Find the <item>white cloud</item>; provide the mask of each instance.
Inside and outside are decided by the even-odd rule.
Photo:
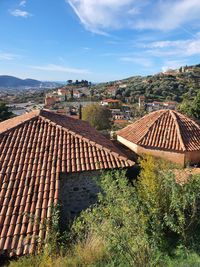
[[[87,30],[100,34],[106,34],[106,31],[123,28],[161,30],[173,30],[182,27],[190,22],[199,21],[200,5],[200,0],[154,0],[156,1],[144,0],[139,1],[133,0],[65,0],[72,8],[80,20]]]
[[[198,0],[170,0],[166,1],[157,1],[157,3],[154,7],[150,13],[151,15],[146,18],[148,19],[142,19],[137,22],[133,27],[137,27],[143,29],[150,29],[169,30],[173,30],[179,27],[183,26],[187,23],[192,21],[199,20],[200,5],[200,1]]]
[[[10,10],[10,14],[16,17],[21,17],[26,18],[31,16],[33,15],[29,13],[29,12],[18,9],[16,9],[11,11]]]
[[[0,60],[4,60],[9,61],[13,60],[19,57],[19,56],[15,54],[2,52],[0,50]]]
[[[26,3],[26,0],[22,0],[19,4],[19,6],[25,7]]]
[[[163,41],[159,41],[144,45],[144,48],[148,48],[151,50],[147,50],[148,53],[153,55],[156,56],[160,56],[164,55],[167,56],[171,56],[188,57],[198,55],[200,55],[200,36],[198,32],[195,37],[196,38],[191,39],[181,40],[169,41],[171,40]]]
[[[119,29],[123,27],[123,26],[127,26],[130,22],[130,18],[134,15],[139,14],[139,9],[138,5],[136,6],[137,1],[133,0],[103,0],[99,1],[95,0],[69,0],[65,1],[68,2],[86,29],[96,33],[102,34],[106,34],[104,30],[113,29]]]
[[[29,66],[33,69],[44,71],[61,72],[72,74],[90,74],[91,72],[89,70],[76,68],[66,67],[59,65],[51,64],[47,64],[49,65],[41,66]]]
[[[184,61],[169,60],[167,60],[169,61],[165,61],[163,66],[162,67],[162,71],[164,72],[171,69],[177,69],[181,67],[182,66],[186,65],[186,62]]]

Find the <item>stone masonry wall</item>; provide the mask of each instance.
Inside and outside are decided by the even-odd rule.
[[[97,195],[100,191],[94,179],[92,178],[98,179],[102,173],[99,171],[92,171],[90,172],[86,172],[70,174],[61,174],[60,178],[61,180],[61,189],[59,202],[61,206],[61,225],[63,228],[69,223],[83,210],[84,210],[97,201]]]

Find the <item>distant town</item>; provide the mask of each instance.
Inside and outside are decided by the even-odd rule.
[[[39,83],[34,81],[33,85],[32,87],[29,81],[29,86],[10,86],[5,88],[3,87],[0,88],[0,100],[6,103],[12,112],[16,115],[20,115],[35,110],[46,108],[60,114],[64,114],[76,118],[80,118],[80,109],[92,103],[97,103],[102,106],[108,108],[111,112],[112,117],[111,117],[113,124],[120,126],[120,125],[124,125],[138,117],[156,110],[167,109],[175,110],[179,103],[168,96],[166,101],[154,99],[142,90],[136,90],[137,94],[133,95],[134,91],[131,87],[132,85],[131,80],[122,80],[101,84],[94,84],[86,80],[77,81],[69,80],[63,85],[56,83]],[[179,70],[169,70],[159,76],[161,77],[171,77],[183,73],[191,72],[192,68],[183,67]],[[147,84],[152,83],[150,76],[145,81]],[[156,75],[151,78],[155,79]],[[139,79],[137,77],[131,79]]]

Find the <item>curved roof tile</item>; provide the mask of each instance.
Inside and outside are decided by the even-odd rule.
[[[52,215],[52,206],[58,202],[60,184],[59,177],[60,172],[69,173],[131,166],[135,163],[126,158],[113,144],[94,129],[88,123],[65,116],[42,110],[23,115],[0,123],[0,254],[5,253],[11,256],[32,253],[35,251],[37,242],[45,239],[46,233],[44,225]]]

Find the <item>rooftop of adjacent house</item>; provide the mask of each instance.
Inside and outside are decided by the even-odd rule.
[[[60,188],[60,173],[71,173],[133,166],[134,162],[129,160],[114,144],[99,133],[86,122],[71,118],[64,115],[56,114],[46,110],[32,112],[0,123],[0,254],[4,254],[11,256],[33,253],[37,246],[38,240],[44,240],[46,236],[46,232],[44,228],[44,223],[51,218],[52,212],[52,206],[58,203],[59,192]]]
[[[189,151],[200,151],[200,125],[193,120],[176,111],[172,110],[161,110],[150,113],[132,124],[117,132],[117,135],[122,137],[127,140],[138,145],[149,148],[178,151],[180,152]]]
[[[113,103],[119,103],[120,101],[121,100],[113,99],[106,99],[102,100],[102,102]]]

